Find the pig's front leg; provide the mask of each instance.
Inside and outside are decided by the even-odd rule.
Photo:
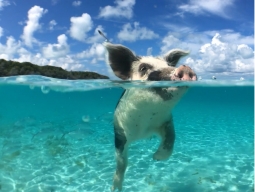
[[[163,124],[159,129],[158,127],[157,133],[161,138],[161,142],[157,151],[154,153],[153,158],[155,160],[164,160],[168,159],[171,155],[173,151],[174,144],[175,138],[175,132],[173,122],[173,120],[171,116],[170,120],[164,123]]]

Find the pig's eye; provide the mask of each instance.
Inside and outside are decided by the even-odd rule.
[[[144,76],[147,70],[147,68],[145,67],[141,67],[139,70],[141,75],[143,76],[143,74]]]
[[[143,66],[143,67],[140,68],[141,73],[142,72],[144,72],[148,69],[147,68]]]
[[[139,67],[139,73],[140,71],[141,75],[146,75],[144,74],[148,71],[147,70],[152,68],[152,66],[148,64],[144,63],[142,63]]]

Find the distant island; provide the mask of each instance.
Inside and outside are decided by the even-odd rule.
[[[65,79],[75,80],[76,79],[109,79],[109,77],[93,72],[72,71],[67,71],[61,68],[62,67],[48,66],[49,65],[44,66],[40,66],[33,64],[29,62],[23,62],[23,63],[12,61],[7,61],[3,59],[0,59],[0,77],[12,76],[23,75],[38,75],[50,77],[54,78]]]

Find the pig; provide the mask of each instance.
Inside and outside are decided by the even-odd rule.
[[[168,159],[173,152],[175,137],[175,132],[173,118],[171,112],[174,107],[188,88],[187,86],[172,86],[168,87],[133,88],[125,90],[118,103],[114,113],[114,119],[113,123],[114,127],[116,166],[116,168],[113,179],[112,191],[119,190],[121,192],[125,173],[128,163],[128,146],[135,141],[157,135],[161,140],[158,148],[153,155],[153,159],[159,161]],[[197,81],[197,75],[190,67],[183,65],[176,67],[178,62],[181,57],[188,55],[188,52],[180,49],[171,50],[163,56],[159,57],[145,56],[138,56],[125,46],[111,43],[107,41],[103,43],[108,53],[108,57],[107,61],[116,76],[123,80],[162,81]]]

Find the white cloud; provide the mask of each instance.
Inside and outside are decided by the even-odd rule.
[[[61,67],[68,70],[84,70],[85,66],[79,62],[76,57],[69,55],[63,55],[59,54],[59,57],[51,58],[50,59],[46,58],[43,54],[34,52],[35,51],[32,52],[23,47],[22,48],[22,43],[20,41],[16,41],[13,37],[8,37],[5,45],[0,43],[0,57],[1,59],[10,60],[21,62],[30,62],[34,64],[41,65],[49,65]],[[58,39],[59,40],[59,44],[64,44],[65,40],[65,37],[60,35]]]
[[[18,41],[17,43],[16,40],[11,36],[6,38],[8,39],[7,40],[5,45],[0,43],[0,58],[2,58],[8,60],[12,59],[17,53],[18,51],[21,47],[21,43]]]
[[[104,47],[100,44],[95,44],[85,51],[83,56],[79,57],[75,54],[68,54],[69,47],[67,44],[67,37],[63,34],[58,37],[58,44],[50,44],[42,49],[42,53],[31,50],[31,51],[23,47],[22,46],[22,42],[16,40],[12,37],[7,38],[6,44],[0,44],[0,58],[3,59],[16,61],[21,62],[30,62],[34,64],[41,65],[48,65],[62,67],[63,69],[77,71],[82,71],[84,70],[93,71],[90,65],[84,65],[84,62],[89,64],[88,60],[91,60],[91,63],[100,61],[104,60]],[[104,67],[102,69],[102,63],[99,65],[95,65],[99,68],[97,70],[93,70],[106,74],[107,72]]]
[[[26,50],[24,50],[20,49],[23,50],[19,52],[19,56],[14,58],[12,58],[12,60],[20,62],[30,62],[34,64],[41,65],[39,66],[47,65],[60,67],[67,70],[74,70],[72,71],[84,70],[85,66],[82,64],[81,64],[79,60],[75,59],[70,55],[66,55],[58,58],[54,58],[48,59],[44,57],[41,53],[32,53]]]
[[[135,4],[135,0],[116,0],[115,2],[116,6],[109,6],[109,5],[105,7],[101,8],[100,9],[99,17],[107,18],[112,17],[122,17],[127,18],[129,19],[133,17],[133,7]]]
[[[245,44],[240,44],[242,45],[238,45],[237,50],[239,54],[240,54],[243,59],[247,59],[253,57],[254,55],[254,50],[253,52],[252,48]]]
[[[48,64],[48,61],[38,53],[32,53],[23,47],[22,48],[22,44],[20,41],[16,41],[12,36],[8,37],[7,38],[6,44],[0,44],[0,57],[1,59],[10,60],[21,62],[29,62],[40,65],[44,65]]]
[[[55,29],[54,28],[57,24],[58,23],[54,20],[51,20],[49,23],[49,29],[51,30]]]
[[[223,31],[225,30],[221,31],[225,34],[222,35],[222,40],[229,43],[235,42],[237,44],[247,44],[253,46],[254,44],[254,36],[252,35],[248,36],[244,36],[239,33],[237,33],[231,30],[229,30]],[[215,32],[214,33],[215,35]]]
[[[179,5],[178,8],[183,12],[188,12],[197,15],[205,14],[209,13],[220,16],[221,17],[228,18],[230,17],[227,12],[227,9],[233,5],[234,1],[234,0],[193,0],[188,0],[190,1],[186,4]],[[181,16],[182,14],[181,12],[181,14],[179,13]]]
[[[4,9],[2,8],[11,4],[10,3],[8,0],[0,0],[0,10]]]
[[[118,38],[122,41],[126,41],[133,42],[137,40],[141,40],[150,39],[158,38],[159,36],[151,30],[146,28],[147,27],[140,27],[138,22],[134,22],[134,27],[133,29],[130,23],[125,24],[122,29],[118,34]]]
[[[147,56],[151,56],[152,54],[152,52],[153,48],[151,47],[150,46],[147,50]]]
[[[191,51],[191,54],[195,54],[200,51],[201,46],[210,42],[215,35],[217,33],[221,34],[221,41],[227,43],[231,44],[235,43],[237,45],[241,44],[245,44],[251,47],[255,46],[254,45],[254,39],[253,35],[249,35],[245,36],[237,32],[228,29],[216,31],[207,31],[197,32],[193,29],[186,29],[182,30],[182,25],[178,31],[178,26],[174,26],[166,36],[162,38],[161,54],[163,54],[169,51],[170,49],[179,48]]]
[[[57,59],[51,59],[48,61],[48,65],[61,67],[62,68],[66,70],[68,70],[79,71],[84,70],[85,66],[84,65],[79,62],[81,61],[74,59],[72,56],[68,55],[64,56],[66,57],[55,58]]]
[[[243,75],[248,74],[253,74],[254,68],[254,60],[253,56],[254,52],[250,46],[242,44],[240,45],[234,43],[236,42],[228,43],[224,42],[220,34],[218,32],[212,39],[210,43],[205,44],[201,46],[200,51],[197,56],[198,57],[191,56],[187,58],[185,63],[192,67],[196,72],[203,74],[221,74],[232,75],[236,73],[243,73]]]
[[[90,64],[95,64],[92,66],[96,67],[100,67],[96,71],[102,74],[104,74],[109,73],[108,69],[108,65],[104,63],[105,59],[105,47],[101,44],[97,43],[93,43],[91,47],[84,51],[80,53],[76,54],[75,58],[78,60],[82,60],[84,64],[85,63]],[[92,70],[86,69],[90,71]],[[103,65],[102,63],[103,61]],[[85,65],[84,67],[86,67]]]
[[[76,7],[77,7],[81,5],[83,3],[80,1],[75,1],[71,4]]]
[[[186,34],[180,34],[173,32],[169,33],[162,39],[161,54],[165,54],[167,52],[171,49],[178,48],[190,51],[190,55],[182,59],[179,63],[184,63],[188,65],[196,71],[198,75],[203,76],[209,77],[213,75],[224,77],[231,76],[238,76],[238,74],[247,75],[251,76],[254,72],[254,54],[252,36],[244,36],[231,30],[222,30],[220,31],[207,31],[198,33]]]
[[[176,45],[178,48],[182,48],[182,49],[185,47],[181,46],[181,41],[176,37],[170,33],[162,39],[162,41],[163,47],[162,45],[161,50],[162,54],[163,54],[167,53],[170,49],[174,49]]]
[[[58,36],[58,43],[56,44],[49,44],[41,50],[43,50],[43,55],[47,58],[55,58],[64,57],[69,51],[69,45],[67,43],[67,38],[65,34],[63,34]]]
[[[101,44],[97,43],[94,43],[90,48],[82,52],[77,54],[77,58],[81,59],[85,58],[89,58],[91,59],[92,57],[92,63],[94,63],[96,61],[100,60],[104,60],[105,51],[105,47]]]
[[[32,43],[35,42],[36,42],[36,40],[33,36],[34,32],[40,29],[41,25],[39,24],[39,20],[42,16],[43,14],[47,12],[48,11],[38,6],[33,6],[28,12],[28,16],[27,25],[24,27],[22,36],[21,37],[24,41],[25,45],[32,47]]]
[[[27,50],[23,48],[22,47],[19,51],[19,57],[16,57],[12,59],[12,60],[20,62],[30,62],[34,64],[41,65],[48,65],[49,63],[50,62],[39,53],[32,54],[32,53]]]
[[[89,14],[85,13],[80,17],[71,17],[70,22],[71,20],[70,35],[71,37],[77,40],[81,41],[85,41],[85,40],[87,36],[87,32],[91,30],[93,26],[93,23]]]
[[[210,40],[210,38],[202,34],[195,33],[187,34],[189,35],[183,34],[185,35],[184,37],[174,33],[169,33],[162,39],[161,54],[161,55],[166,54],[169,50],[177,48],[182,49],[188,51],[194,56],[199,52],[201,45],[202,45],[209,42]]]

